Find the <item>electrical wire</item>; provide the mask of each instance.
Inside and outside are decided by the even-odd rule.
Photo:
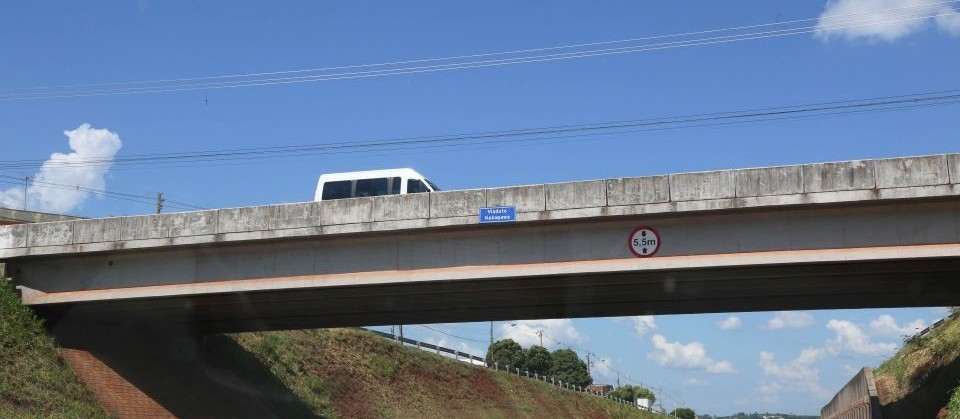
[[[887,111],[956,104],[960,99],[960,89],[850,100],[813,103],[798,105],[654,118],[643,118],[597,123],[551,126],[510,130],[490,131],[448,135],[409,137],[380,140],[348,141],[240,149],[226,149],[191,152],[145,154],[105,158],[95,158],[66,161],[14,160],[0,161],[0,170],[10,170],[36,167],[42,164],[51,169],[84,166],[107,166],[154,165],[187,162],[236,161],[317,155],[381,151],[393,151],[443,147],[458,147],[474,145],[512,144],[553,139],[618,134],[669,129],[682,129],[709,126],[784,120],[881,111]]]
[[[820,18],[806,18],[777,22],[677,33],[615,40],[516,50],[421,59],[354,65],[277,71],[246,73],[226,75],[134,81],[33,87],[19,88],[17,90],[98,87],[125,85],[150,84],[239,78],[328,71],[357,68],[364,68],[430,62],[445,61],[503,55],[513,55],[525,53],[577,48],[670,38],[713,33],[728,32],[755,28],[786,25],[805,22],[816,21]],[[959,0],[942,1],[894,7],[861,12],[842,14],[831,16],[841,18],[908,9],[923,8],[960,2]]]
[[[0,97],[0,101],[32,99],[41,99],[151,93],[261,86],[358,78],[364,78],[462,69],[581,58],[674,48],[687,47],[760,39],[825,31],[832,31],[867,25],[884,24],[959,14],[951,9],[947,12],[942,10],[932,13],[883,17],[823,26],[815,26],[696,39],[617,48],[611,48],[491,60],[420,66],[381,70],[326,74],[305,76],[257,79],[235,82],[192,83],[161,86],[111,88],[95,90],[81,90],[40,93],[10,93]],[[218,79],[243,76],[231,75],[196,79]],[[429,59],[424,61],[435,61],[441,59]],[[372,64],[367,66],[379,66],[382,64]],[[668,34],[657,38],[670,37]],[[619,41],[606,41],[612,43]]]
[[[554,338],[545,333],[541,329],[540,331],[543,337],[553,341],[555,343],[583,354],[592,354],[597,355],[595,352],[587,350],[565,343]],[[609,363],[608,358],[602,357],[597,357],[602,362],[607,363],[609,368],[616,373],[627,379],[625,380],[639,385],[643,388],[643,383],[633,380],[629,375],[616,370]],[[687,405],[662,391],[662,386],[659,387],[661,395],[665,395],[680,406],[684,406]]]
[[[114,199],[153,205],[155,202],[153,197],[126,193],[109,191],[77,185],[70,185],[31,179],[28,189],[38,187],[89,193]],[[205,208],[178,201],[170,200],[165,199],[165,203],[172,208],[187,210],[203,210]],[[6,175],[0,175],[0,182],[7,184],[21,185],[24,179]]]
[[[453,334],[422,324],[416,325],[417,326],[428,329],[435,332],[448,336],[468,341],[483,343],[488,343],[490,340],[481,340],[460,336]]]

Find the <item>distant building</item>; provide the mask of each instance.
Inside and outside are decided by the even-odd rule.
[[[609,392],[613,390],[613,386],[605,384],[592,384],[587,386],[587,391],[604,396],[606,396]]]

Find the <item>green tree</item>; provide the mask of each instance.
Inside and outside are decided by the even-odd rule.
[[[486,356],[486,362],[489,364],[498,363],[501,367],[508,365],[512,368],[521,367],[523,363],[523,351],[521,346],[516,342],[511,339],[495,341],[488,349]]]
[[[644,398],[649,399],[651,404],[655,403],[656,397],[652,391],[640,386],[626,385],[613,390],[608,394],[612,397],[627,400],[635,403],[637,399]]]
[[[680,407],[682,408],[677,408],[670,412],[670,415],[674,416],[681,419],[696,419],[696,415],[694,410],[688,408]]]
[[[551,354],[546,348],[537,345],[533,345],[528,349],[524,351],[524,359],[523,366],[532,373],[544,375],[550,373],[553,362]]]
[[[580,386],[586,386],[592,383],[592,378],[591,378],[586,365],[577,355],[573,350],[567,349],[554,350],[552,354],[553,363],[550,374],[565,383],[569,383]]]
[[[635,393],[634,395],[636,399],[642,398],[649,399],[651,404],[651,405],[655,402],[656,398],[655,394],[650,390],[646,388],[641,387],[637,386],[639,387],[635,387]]]

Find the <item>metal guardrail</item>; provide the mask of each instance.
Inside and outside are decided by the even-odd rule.
[[[570,384],[549,376],[535,373],[512,366],[495,363],[491,364],[486,362],[485,358],[448,348],[375,330],[365,328],[361,329],[370,332],[382,337],[426,351],[434,352],[438,354],[444,353],[452,355],[458,360],[462,359],[470,362],[470,364],[509,373],[550,384],[562,389],[574,391],[611,400],[623,405],[632,406],[639,409],[645,409],[630,401],[601,394],[590,390],[586,387]],[[673,417],[662,412],[665,417]]]
[[[919,339],[924,337],[931,332],[943,324],[947,321],[957,316],[960,312],[956,313],[952,313],[945,317],[933,323],[929,326],[907,339],[910,340]]]
[[[477,361],[481,363],[481,365],[486,365],[486,362],[484,358],[467,353],[458,351],[453,349],[447,348],[432,344],[394,335],[376,330],[368,329],[363,329],[367,331],[388,339],[415,346],[419,349],[433,351],[438,354],[443,353],[454,355],[456,359],[464,358],[472,362]]]

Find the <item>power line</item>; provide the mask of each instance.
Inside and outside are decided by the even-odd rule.
[[[421,66],[404,67],[379,70],[332,73],[315,75],[261,78],[265,75],[271,75],[329,71],[339,69],[386,66],[395,64],[383,63],[278,72],[258,73],[135,82],[109,83],[98,84],[99,89],[50,91],[30,93],[26,88],[17,89],[20,93],[9,93],[0,97],[1,101],[154,93],[261,86],[387,76],[517,64],[591,57],[744,41],[810,33],[821,31],[826,32],[868,25],[885,24],[959,14],[951,9],[947,12],[942,10],[935,13],[908,14],[823,25],[758,32],[615,48],[606,48],[488,60],[471,61]],[[601,45],[641,40],[677,37],[686,34],[675,34],[651,37],[535,49],[431,59],[402,61],[397,63],[432,62],[454,60],[460,57],[478,57],[516,54],[522,52],[577,48],[587,45]],[[179,84],[138,87],[106,87],[122,85],[153,84],[174,82]],[[888,10],[922,7],[951,3],[959,0],[894,8]],[[786,24],[787,22],[745,26],[727,29],[732,30]],[[216,80],[257,77],[249,80],[208,82],[203,80]],[[721,32],[726,30],[717,30],[691,32],[687,34],[697,34]],[[802,19],[790,22],[812,21],[816,19]],[[36,88],[41,90],[54,88]]]
[[[154,197],[126,193],[109,191],[77,185],[71,185],[53,182],[41,181],[33,178],[30,187],[42,187],[54,189],[90,193],[114,199],[145,204],[155,204]],[[170,207],[187,210],[202,210],[207,208],[205,208],[173,200],[164,200],[171,203]],[[21,179],[12,176],[4,175],[0,175],[0,182],[8,184],[14,184],[19,185]]]
[[[816,21],[820,18],[805,18],[800,19],[768,23],[667,34],[606,41],[583,43],[495,52],[387,62],[315,68],[247,73],[225,75],[162,79],[135,81],[48,86],[20,88],[14,90],[43,90],[69,88],[98,87],[125,85],[151,84],[253,77],[316,72],[357,68],[366,68],[429,62],[446,61],[503,55],[513,55],[525,53],[577,48],[661,39],[734,31],[764,27],[788,25],[798,23]],[[908,9],[923,8],[960,2],[960,0],[948,0],[912,5],[900,6],[863,12],[834,15],[841,18]]]
[[[76,189],[72,187],[65,187],[49,185],[39,185],[33,187],[39,187],[53,189],[72,191],[76,191]],[[114,199],[129,201],[144,204],[152,204],[152,202],[148,202],[134,199],[120,197],[114,196],[104,196]],[[17,182],[5,180],[0,180],[0,183],[14,185],[20,186],[20,182]]]
[[[432,154],[501,149],[503,143],[509,143],[512,148],[571,143],[575,140],[581,141],[605,141],[638,133],[674,130],[730,126],[752,123],[771,122],[784,122],[848,116],[867,113],[888,112],[956,104],[960,102],[943,102],[941,103],[910,105],[869,110],[850,110],[819,115],[773,117],[747,121],[733,121],[693,124],[681,126],[657,127],[604,132],[577,134],[510,140],[499,140],[469,143],[389,148],[365,151],[362,157],[412,155],[420,155],[424,149],[432,150]],[[295,155],[268,157],[257,157],[220,162],[216,161],[192,163],[188,162],[169,162],[162,165],[150,166],[126,166],[114,168],[111,170],[141,170],[145,168],[152,169],[202,167],[233,167],[254,164],[264,164],[270,161],[280,159],[287,161],[314,161],[313,156],[326,155],[349,155],[360,156],[360,151],[346,151],[306,153]],[[71,168],[60,168],[66,170]]]
[[[76,91],[47,94],[33,94],[13,93],[0,100],[42,99],[118,95],[172,92],[276,85],[361,78],[378,77],[507,65],[591,57],[704,45],[751,40],[843,29],[860,26],[930,18],[954,14],[938,12],[933,14],[896,19],[885,17],[845,26],[837,25],[828,28],[812,27],[709,38],[698,40],[680,41],[640,46],[604,49],[504,59],[381,70],[293,77],[259,79],[237,82],[198,83],[179,85],[155,87],[110,89],[95,91]]]
[[[268,147],[134,155],[111,158],[94,158],[60,162],[32,160],[14,160],[0,161],[0,170],[22,169],[45,164],[48,168],[109,165],[120,166],[168,164],[186,162],[232,161],[313,155],[400,150],[523,142],[565,138],[671,129],[677,129],[815,117],[908,109],[920,107],[948,105],[960,102],[960,89],[877,97],[865,99],[834,101],[736,111],[719,112],[656,118],[644,118],[595,123],[467,133],[460,134],[398,138],[382,140],[349,141]]]
[[[469,341],[483,343],[487,343],[487,340],[476,339],[460,336],[443,331],[426,325],[419,324],[415,326],[417,326],[428,329],[435,332],[451,337]]]
[[[576,347],[577,346],[570,345],[551,337],[540,330],[538,335],[553,341],[558,344],[565,346],[574,350],[577,352],[585,353],[588,358],[591,354],[595,356],[598,355],[594,352]],[[600,357],[601,362],[606,364],[613,371],[619,375],[624,377],[627,381],[644,387],[642,382],[639,382],[635,380],[627,374],[617,370],[612,367],[609,362],[609,358],[604,357]],[[661,393],[665,395],[672,400],[679,406],[685,406],[686,404],[667,394],[662,392],[662,387],[660,387]]]

